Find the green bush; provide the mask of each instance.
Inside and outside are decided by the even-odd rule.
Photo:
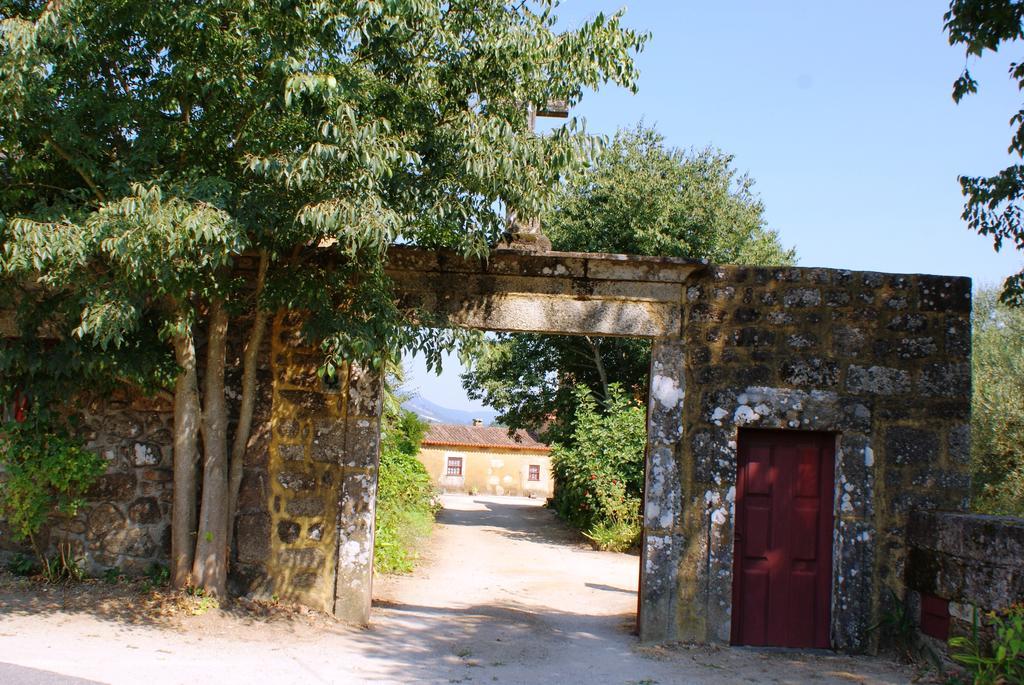
[[[989,612],[987,622],[992,630],[993,638],[986,646],[980,636],[979,619],[975,610],[971,637],[954,637],[949,640],[949,646],[958,651],[952,652],[952,658],[967,667],[975,685],[999,685],[1013,683],[1024,683],[1024,605],[1017,604],[1002,612]]]
[[[102,457],[86,449],[62,427],[46,419],[40,412],[30,412],[24,422],[6,422],[0,428],[0,517],[6,520],[15,539],[30,541],[44,569],[54,567],[66,570],[70,564],[78,568],[74,560],[64,559],[62,564],[45,558],[45,551],[37,546],[35,538],[50,515],[56,513],[73,516],[83,502],[82,496],[106,469],[106,462]],[[62,549],[62,558],[68,553]]]
[[[998,302],[997,291],[983,290],[977,294],[974,304],[972,341],[973,353],[972,444],[972,474],[974,482],[973,507],[981,512],[997,514],[1024,515],[1024,383],[1024,309],[1009,307]]]
[[[411,412],[397,408],[395,412],[386,414],[383,431],[378,486],[374,565],[376,571],[386,573],[406,573],[411,571],[417,558],[417,550],[431,532],[438,503],[428,472],[417,457],[427,425]]]
[[[555,484],[554,507],[561,517],[584,532],[598,548],[619,551],[633,547],[639,540],[641,529],[641,509],[644,473],[644,453],[646,438],[644,409],[616,384],[611,384],[603,408],[586,386],[577,386],[575,390],[577,409],[569,439],[551,446],[552,467]]]

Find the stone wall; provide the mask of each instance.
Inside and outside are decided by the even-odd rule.
[[[238,554],[235,576],[239,591],[297,602],[364,622],[368,621],[372,572],[373,529],[380,428],[381,388],[378,378],[354,365],[342,367],[335,379],[322,380],[316,372],[323,362],[323,353],[303,340],[299,316],[280,314],[274,318],[271,334],[272,399],[267,451],[250,449],[237,524]]]
[[[87,495],[85,504],[74,517],[54,517],[40,535],[39,545],[55,551],[58,544],[67,544],[89,574],[98,575],[113,567],[130,574],[142,574],[153,563],[165,564],[169,555],[172,464],[172,408],[168,400],[116,394],[108,397],[84,400],[79,416],[82,434],[88,448],[104,456],[109,468]],[[5,527],[0,529],[0,551],[26,553],[30,551],[25,545],[16,543]]]
[[[910,548],[906,576],[908,588],[917,594],[925,593],[949,602],[952,634],[969,634],[975,611],[981,616],[987,611],[1007,609],[1012,604],[1024,602],[1024,519],[937,511],[918,511],[911,514],[906,539]],[[911,597],[911,604],[917,606],[916,597]]]
[[[856,652],[868,648],[869,626],[879,617],[885,586],[902,595],[908,515],[912,508],[964,509],[969,491],[970,280],[961,278],[877,274],[823,269],[714,267],[693,277],[687,287],[683,336],[686,372],[682,439],[674,451],[680,494],[679,511],[649,522],[648,544],[671,535],[678,539],[679,562],[662,552],[664,564],[676,564],[677,620],[666,633],[652,638],[727,642],[730,636],[734,509],[738,430],[743,427],[778,428],[835,432],[837,440],[833,577],[832,644],[837,648]],[[660,568],[649,571],[662,578],[670,577],[670,569]]]

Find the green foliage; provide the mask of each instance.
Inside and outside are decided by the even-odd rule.
[[[732,168],[733,157],[712,148],[686,152],[666,145],[662,134],[641,124],[631,129],[620,129],[611,143],[584,174],[572,178],[558,189],[553,208],[543,216],[543,227],[556,249],[707,259],[715,263],[788,264],[795,260],[795,251],[782,248],[776,232],[765,229],[764,206],[753,191],[754,180]]]
[[[0,464],[4,472],[0,485],[0,517],[6,520],[15,539],[33,539],[51,514],[74,515],[83,502],[82,497],[86,491],[106,469],[106,462],[98,455],[84,448],[79,441],[69,436],[63,428],[48,420],[40,412],[32,411],[24,422],[6,422],[0,428]],[[42,562],[42,550],[36,549]]]
[[[667,146],[661,134],[640,124],[635,128],[621,130],[585,173],[560,186],[551,209],[542,218],[543,228],[557,250],[668,256],[710,260],[714,262],[777,265],[794,263],[795,253],[782,247],[776,233],[765,228],[764,207],[752,190],[753,180],[732,168],[732,157],[712,148],[689,153]],[[499,335],[472,358],[472,368],[461,377],[469,396],[499,410],[498,420],[510,427],[545,431],[547,440],[565,440],[574,414],[574,385],[583,384],[604,401],[609,383],[618,382],[635,397],[646,398],[651,343],[643,340],[534,335]]]
[[[154,562],[146,569],[145,576],[145,582],[147,586],[151,588],[156,587],[163,587],[168,585],[170,581],[170,572],[168,566]]]
[[[1024,683],[1024,605],[1017,604],[1003,612],[990,612],[987,616],[987,622],[992,631],[992,640],[986,646],[981,638],[978,614],[975,609],[972,625],[972,635],[954,637],[949,640],[949,646],[957,651],[951,655],[954,660],[966,666],[976,685],[998,685],[1013,683]]]
[[[7,567],[9,571],[15,575],[25,577],[33,575],[36,571],[37,567],[36,559],[31,556],[26,554],[18,553],[13,556],[8,563]]]
[[[114,585],[118,584],[124,579],[124,575],[119,567],[109,567],[103,573],[103,579],[107,584]]]
[[[973,392],[972,405],[972,474],[975,488],[973,508],[986,513],[1024,515],[1024,405],[1020,402],[1024,395],[1024,311],[998,303],[995,291],[981,290],[974,299],[972,343]]]
[[[86,575],[80,559],[75,557],[70,544],[59,544],[57,554],[52,557],[41,557],[41,577],[46,583],[56,584],[62,582],[74,582],[81,581]]]
[[[959,180],[966,200],[963,216],[971,228],[982,235],[990,236],[997,251],[1007,242],[1018,250],[1024,250],[1024,226],[1021,222],[1024,196],[1024,165],[1018,163],[1009,166],[990,177],[961,176]],[[1024,4],[1018,0],[952,0],[944,16],[945,26],[951,45],[963,45],[967,58],[980,57],[987,51],[995,52],[1005,44],[1013,45],[1024,36]],[[1008,304],[1024,306],[1024,270],[1006,279],[1001,297]],[[1024,157],[1024,108],[1011,116],[1009,124],[1016,127],[1007,152],[1019,158]],[[959,102],[966,96],[977,92],[977,83],[966,66],[953,85],[953,100]],[[1014,62],[1009,65],[1009,75],[1019,88],[1024,90],[1024,62]]]
[[[893,590],[887,588],[888,592],[887,602],[877,623],[869,627],[869,632],[880,631],[883,644],[903,661],[910,662],[914,661],[916,650],[915,644],[917,631],[917,622],[906,602],[900,599]]]
[[[622,26],[621,13],[597,15],[573,29],[555,33],[557,0],[429,0],[262,3],[227,0],[215,3],[9,3],[0,23],[0,285],[64,340],[81,343],[82,366],[106,359],[98,371],[137,383],[141,378],[166,387],[167,349],[160,359],[142,359],[156,337],[201,324],[211,298],[226,298],[233,313],[283,306],[310,312],[311,334],[322,340],[330,363],[350,358],[380,366],[403,349],[435,349],[451,340],[412,330],[397,309],[382,267],[387,247],[397,241],[483,256],[506,230],[506,206],[531,217],[546,209],[560,180],[581,170],[597,144],[574,119],[544,137],[529,133],[524,109],[559,99],[576,105],[585,91],[610,82],[634,90],[637,74],[632,59],[647,38]],[[271,256],[266,295],[258,302],[223,267],[250,248]],[[29,355],[11,352],[5,372],[43,377],[54,370],[33,368]],[[25,323],[21,337],[30,345],[39,328]],[[33,279],[48,288],[23,289]]]
[[[641,531],[640,510],[643,495],[644,451],[646,440],[644,408],[627,396],[620,386],[614,384],[609,387],[608,399],[601,406],[589,389],[581,385],[575,388],[575,398],[578,406],[569,439],[552,445],[551,458],[555,485],[554,508],[568,522],[584,531],[596,543],[608,549],[628,548],[637,542]]]
[[[437,508],[436,496],[428,473],[417,457],[427,425],[413,413],[400,407],[403,397],[395,387],[401,382],[400,369],[387,379],[378,483],[374,561],[375,571],[385,573],[406,573],[411,571],[417,558],[417,549],[431,533]]]

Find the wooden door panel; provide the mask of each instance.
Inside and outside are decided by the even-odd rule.
[[[835,437],[827,434],[795,431],[741,430],[738,447],[732,643],[792,647],[828,647],[831,586],[832,509]]]

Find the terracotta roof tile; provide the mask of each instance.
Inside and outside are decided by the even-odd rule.
[[[431,424],[421,444],[493,447],[508,449],[539,450],[548,451],[549,447],[538,440],[536,434],[527,431],[519,430],[513,436],[509,436],[508,429],[501,427],[470,426],[449,424]]]

